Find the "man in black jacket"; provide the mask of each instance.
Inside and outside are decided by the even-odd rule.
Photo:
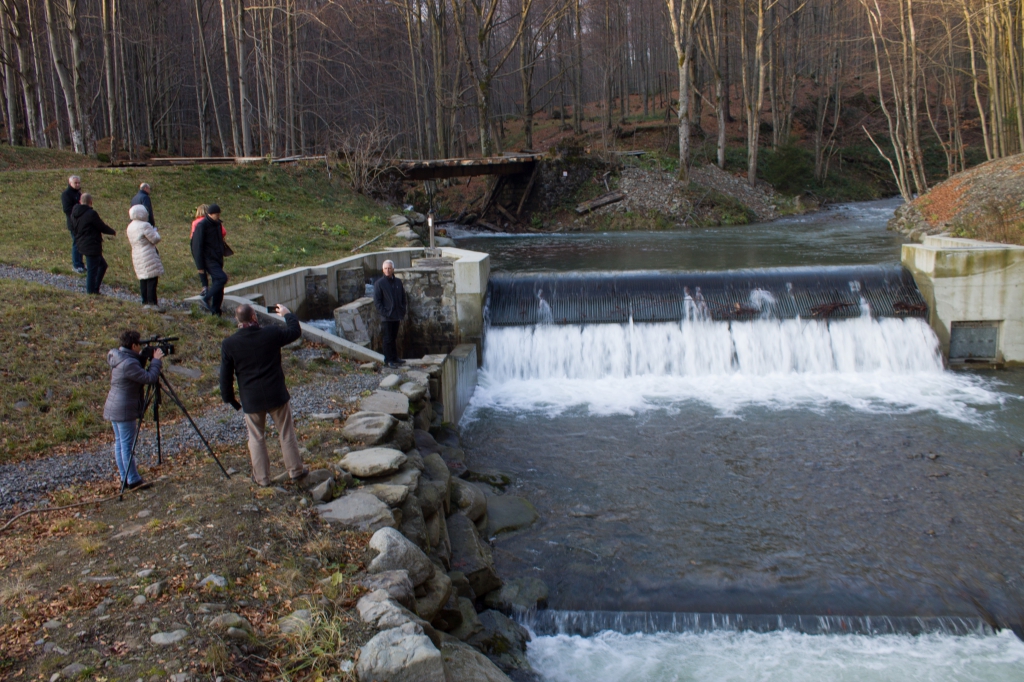
[[[148,221],[152,226],[156,227],[150,195],[151,189],[150,185],[144,182],[140,186],[138,193],[131,199],[130,206],[141,205],[148,211]]]
[[[260,327],[255,309],[249,305],[242,305],[235,309],[239,330],[222,342],[222,358],[220,370],[220,388],[223,401],[244,412],[254,479],[259,486],[270,486],[269,461],[265,440],[266,416],[270,415],[277,427],[285,465],[292,480],[303,477],[308,471],[303,464],[294,428],[288,393],[281,363],[280,349],[302,336],[298,318],[282,305],[277,305],[277,313],[285,317],[286,329],[275,325]],[[241,405],[235,400],[234,376],[237,375]]]
[[[87,193],[81,195],[80,204],[71,211],[71,223],[76,245],[80,253],[85,257],[87,265],[86,290],[88,294],[99,294],[101,285],[107,269],[107,263],[102,255],[103,241],[103,234],[115,235],[115,231],[106,224],[92,207],[92,196]]]
[[[207,216],[197,224],[191,240],[191,250],[197,270],[208,275],[209,285],[202,299],[205,307],[212,314],[220,316],[225,286],[229,278],[223,269],[224,255],[224,242],[220,215],[221,209],[217,204],[211,204],[207,209]]]
[[[72,175],[68,179],[68,186],[63,192],[61,196],[62,208],[66,216],[66,225],[72,239],[72,263],[74,271],[80,274],[86,272],[82,256],[79,252],[75,241],[75,237],[71,222],[71,213],[75,207],[79,204],[81,196],[81,181],[79,176]]]
[[[402,281],[394,275],[394,263],[390,260],[386,260],[382,266],[383,276],[374,282],[374,303],[382,322],[383,349],[386,366],[395,368],[406,363],[398,357],[396,342],[400,325],[407,312],[407,302]]]

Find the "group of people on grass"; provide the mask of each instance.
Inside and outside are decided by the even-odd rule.
[[[98,295],[108,264],[103,257],[103,235],[116,235],[115,231],[102,220],[94,208],[92,194],[82,192],[80,176],[71,176],[62,195],[62,206],[68,230],[72,238],[72,265],[76,273],[86,274],[86,292]],[[202,287],[202,305],[209,313],[220,316],[224,292],[228,277],[224,270],[224,258],[232,253],[225,242],[226,230],[220,218],[221,208],[215,204],[204,204],[197,207],[190,234],[191,252]],[[142,183],[137,194],[132,198],[128,212],[130,221],[125,231],[131,247],[133,265],[140,284],[140,295],[144,307],[158,310],[157,279],[165,273],[157,245],[162,239],[156,228],[151,198],[151,185]]]

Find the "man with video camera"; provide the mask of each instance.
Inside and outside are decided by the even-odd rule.
[[[109,350],[107,358],[111,369],[111,387],[104,406],[104,419],[111,422],[114,432],[114,454],[121,480],[126,482],[127,487],[133,490],[146,488],[150,485],[142,479],[131,456],[144,404],[144,386],[158,383],[160,375],[164,353],[160,348],[153,349],[151,362],[148,370],[144,368],[141,337],[138,331],[127,330],[120,335],[120,348]]]
[[[269,475],[269,460],[265,440],[266,418],[269,414],[277,428],[285,466],[292,481],[301,478],[308,473],[303,463],[294,427],[288,392],[282,367],[280,349],[302,336],[298,317],[282,305],[276,306],[276,312],[285,318],[286,328],[273,325],[261,328],[255,309],[249,304],[238,305],[235,314],[239,330],[222,342],[222,358],[220,370],[220,391],[224,402],[244,411],[244,419],[248,433],[248,442],[255,482],[263,488],[272,484]],[[234,379],[237,374],[241,404],[235,399]]]

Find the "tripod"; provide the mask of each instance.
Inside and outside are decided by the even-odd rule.
[[[119,499],[123,499],[123,493],[127,485],[127,477],[134,461],[142,425],[146,412],[152,404],[154,421],[156,427],[158,464],[162,464],[162,449],[160,419],[160,409],[162,402],[163,393],[165,389],[172,401],[182,412],[188,420],[192,428],[199,437],[214,460],[226,478],[231,478],[217,457],[209,443],[193,419],[162,371],[155,384],[147,386],[144,405],[129,457],[121,483],[119,494]]]

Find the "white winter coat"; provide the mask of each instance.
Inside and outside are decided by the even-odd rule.
[[[164,274],[164,270],[160,256],[155,245],[161,241],[161,237],[155,227],[143,220],[133,220],[127,228],[126,233],[131,246],[133,263],[138,279],[142,280],[160,276]]]

